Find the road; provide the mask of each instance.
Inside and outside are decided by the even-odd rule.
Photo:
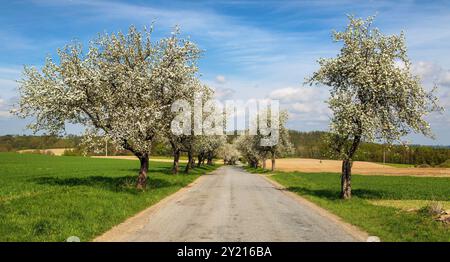
[[[95,240],[100,241],[358,241],[356,237],[347,230],[339,223],[320,213],[316,209],[302,203],[287,194],[259,175],[249,173],[238,167],[228,166],[223,166],[211,174],[203,176],[194,184],[183,192],[179,192],[157,207],[142,213],[113,229]]]

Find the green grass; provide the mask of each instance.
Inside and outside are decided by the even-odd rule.
[[[437,178],[371,176],[353,175],[352,180],[353,196],[351,200],[339,200],[340,184],[340,175],[329,173],[289,173],[277,172],[269,177],[283,185],[288,189],[327,209],[351,223],[366,231],[371,235],[379,236],[384,241],[450,241],[450,227],[438,222],[428,215],[418,212],[410,212],[397,208],[371,204],[370,201],[377,200],[409,200],[450,201],[450,178]]]
[[[203,167],[194,169],[189,175],[170,175],[170,169],[171,163],[163,163],[151,162],[149,174],[148,189],[144,192],[135,190],[134,185],[138,170],[138,161],[109,159],[98,159],[78,157],[58,157],[32,154],[0,153],[0,241],[63,241],[70,236],[78,236],[83,241],[89,241],[127,218],[159,201],[195,180],[201,175],[214,169],[218,166]]]

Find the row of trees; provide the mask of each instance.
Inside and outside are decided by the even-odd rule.
[[[450,148],[442,146],[434,146],[412,145],[407,146],[401,145],[387,145],[363,142],[360,146],[354,157],[355,161],[383,162],[390,163],[409,164],[418,166],[424,164],[432,166],[438,166],[450,158]],[[105,141],[102,148],[98,148],[94,151],[81,148],[82,137],[73,135],[69,135],[64,137],[48,136],[31,136],[6,135],[0,137],[0,152],[15,151],[25,149],[73,148],[69,153],[72,155],[78,154],[99,155],[105,155],[108,149],[107,155],[130,155],[129,151],[119,149],[115,148],[113,144]],[[302,131],[289,130],[289,137],[294,150],[292,156],[304,158],[327,159],[338,159],[335,155],[331,154],[326,139],[328,133],[323,131],[300,132]],[[230,141],[223,144],[225,148],[219,147],[219,149],[214,151],[215,157],[223,158],[227,164],[236,163],[240,156],[233,142],[238,136],[226,136]],[[161,156],[173,156],[171,144],[166,140],[152,142],[152,155]],[[200,162],[209,162],[203,157],[208,154],[203,153],[199,154],[194,151],[194,156],[200,156]],[[216,137],[212,139],[212,143],[225,139]],[[187,155],[186,151],[181,151],[181,155]]]
[[[266,160],[271,159],[271,170],[273,171],[275,167],[276,158],[284,157],[284,156],[293,154],[293,148],[289,136],[289,130],[285,127],[288,117],[287,112],[281,112],[279,118],[279,125],[277,130],[271,130],[278,133],[278,140],[273,145],[264,145],[261,140],[267,137],[259,133],[255,135],[250,135],[246,132],[242,135],[238,136],[234,142],[235,147],[239,150],[243,158],[248,165],[255,168],[259,167],[266,168]],[[268,113],[263,110],[262,114]]]
[[[49,57],[41,71],[34,68],[25,67],[24,78],[19,85],[20,101],[16,114],[22,117],[36,116],[36,122],[29,127],[35,131],[44,130],[54,134],[62,133],[66,123],[81,124],[87,127],[86,143],[94,142],[99,136],[105,137],[116,146],[130,151],[140,160],[141,166],[137,182],[137,188],[145,188],[152,144],[159,139],[166,139],[170,142],[174,157],[174,172],[178,171],[177,161],[180,151],[186,151],[189,159],[188,167],[193,165],[194,151],[202,162],[211,159],[212,152],[199,147],[210,143],[200,141],[209,138],[192,136],[173,136],[169,127],[175,113],[170,109],[174,101],[181,99],[192,102],[195,92],[201,92],[211,96],[212,91],[198,81],[196,62],[201,52],[193,42],[179,37],[178,30],[170,36],[156,42],[151,41],[151,31],[146,30],[142,33],[131,27],[127,35],[121,33],[101,36],[92,41],[86,54],[80,44],[72,44],[58,51],[58,64]],[[423,88],[419,78],[411,73],[411,63],[408,58],[404,35],[385,35],[372,26],[373,17],[366,20],[350,17],[348,26],[343,32],[333,32],[333,40],[342,44],[338,57],[318,60],[320,68],[306,81],[310,85],[330,86],[329,107],[333,113],[327,138],[328,144],[336,158],[342,159],[341,198],[351,198],[351,168],[361,144],[379,141],[389,146],[411,132],[432,136],[431,129],[424,117],[432,111],[440,111],[436,96]],[[272,158],[272,169],[275,165],[275,158],[289,149],[288,131],[280,129],[280,141],[272,146],[262,146],[262,134],[240,136],[236,142],[236,147],[251,166],[265,165],[266,158]]]
[[[66,123],[81,124],[87,128],[83,143],[89,147],[103,146],[105,140],[118,148],[130,151],[140,160],[140,169],[136,185],[139,190],[146,187],[150,156],[152,145],[158,141],[167,141],[171,146],[174,159],[173,172],[177,174],[179,167],[179,157],[181,152],[187,152],[189,162],[186,166],[186,173],[194,164],[194,154],[198,155],[198,163],[211,162],[216,152],[225,139],[221,137],[182,135],[174,135],[171,131],[171,122],[176,114],[171,107],[174,102],[181,99],[193,103],[195,93],[202,93],[206,99],[212,98],[213,91],[198,80],[197,61],[201,52],[191,40],[180,37],[178,29],[170,36],[157,41],[152,41],[152,30],[139,31],[134,27],[130,27],[128,33],[104,34],[90,42],[87,53],[80,43],[71,44],[58,51],[57,63],[48,57],[41,71],[33,67],[26,67],[19,87],[20,99],[16,114],[21,117],[35,117],[36,121],[28,126],[34,131],[43,131],[52,134],[60,134],[64,132]]]

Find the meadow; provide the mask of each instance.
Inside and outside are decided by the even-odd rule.
[[[289,190],[298,194],[339,216],[348,222],[359,227],[372,235],[380,237],[382,241],[450,241],[450,227],[442,222],[434,220],[437,218],[427,212],[427,206],[431,203],[440,203],[445,208],[450,209],[450,178],[436,177],[378,176],[352,175],[352,189],[353,195],[351,200],[343,200],[339,198],[340,188],[340,174],[332,173],[269,172],[261,170],[247,169],[252,172],[263,173],[284,186]]]
[[[171,175],[171,163],[163,162],[150,162],[148,185],[146,191],[138,191],[134,188],[139,165],[138,161],[110,159],[98,159],[83,157],[53,156],[34,154],[0,153],[0,241],[64,241],[71,236],[77,236],[83,241],[89,241],[138,212],[154,204],[192,182],[201,175],[213,170],[218,166],[203,166],[192,170],[190,174]]]

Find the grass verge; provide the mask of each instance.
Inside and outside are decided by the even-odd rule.
[[[420,203],[433,201],[450,202],[450,178],[423,177],[397,177],[352,175],[353,196],[351,200],[339,200],[340,184],[340,175],[335,173],[304,173],[294,172],[290,173],[280,172],[269,172],[247,168],[248,171],[266,174],[289,190],[298,194],[341,217],[346,221],[359,227],[372,235],[379,236],[382,241],[450,241],[450,227],[438,221],[433,217],[423,212],[409,212],[400,207],[381,205],[373,201],[385,201],[395,200],[398,205],[403,201],[410,203],[412,199]]]
[[[135,190],[134,185],[138,170],[138,162],[130,160],[98,159],[79,157],[60,157],[32,154],[0,153],[0,241],[63,241],[70,236],[77,236],[83,241],[88,241],[138,212],[154,204],[192,182],[202,174],[212,171],[218,166],[208,166],[196,168],[188,175],[181,174],[175,175],[170,174],[171,163],[150,162],[148,189],[142,192]]]

